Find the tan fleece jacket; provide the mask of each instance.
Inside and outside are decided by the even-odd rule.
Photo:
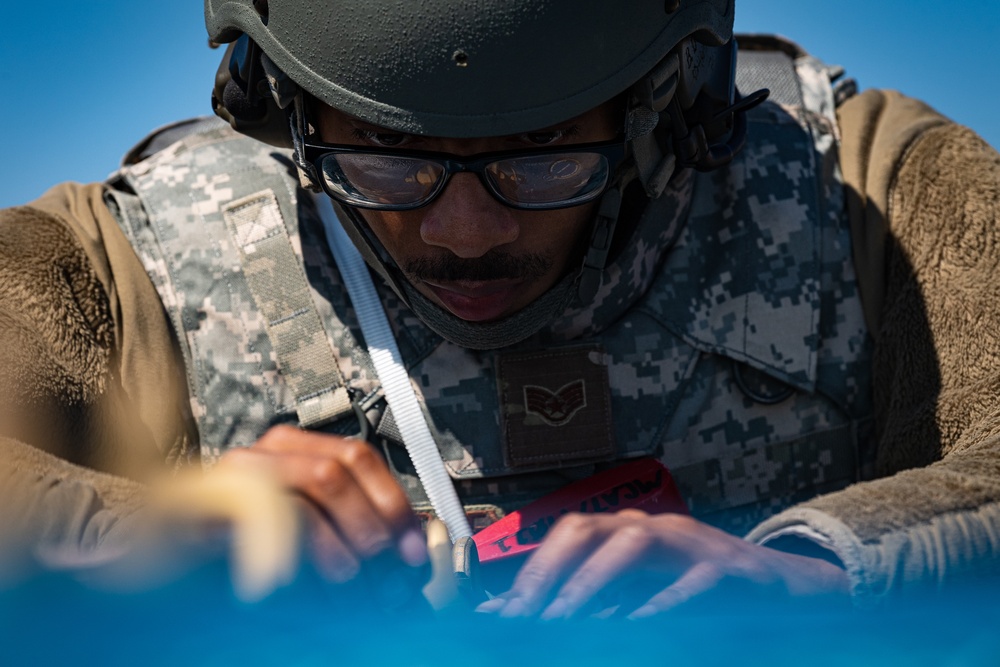
[[[61,549],[69,559],[77,559],[126,536],[115,524],[141,506],[144,479],[163,471],[165,462],[186,458],[196,438],[189,418],[183,367],[155,289],[102,199],[103,185],[60,185],[29,206],[0,211],[0,437],[0,538],[0,562],[9,557],[9,536],[16,535],[44,550]]]
[[[786,533],[809,536],[834,550],[848,569],[858,601],[872,601],[886,593],[952,581],[997,568],[1000,557],[1000,155],[968,129],[949,123],[924,105],[891,92],[870,91],[846,102],[840,110],[843,170],[848,183],[856,261],[864,287],[869,320],[876,321],[874,375],[878,446],[877,473],[884,478],[812,500],[766,521],[747,537],[762,543]]]
[[[945,579],[978,569],[1000,557],[1000,373],[1000,270],[1000,156],[968,130],[950,123],[925,106],[894,93],[870,91],[846,102],[840,110],[843,170],[849,187],[856,261],[862,276],[867,317],[876,324],[875,388],[879,441],[878,472],[884,478],[816,499],[765,522],[748,537],[763,542],[788,534],[810,538],[835,551],[850,573],[859,601],[914,583]],[[30,206],[0,212],[0,386],[6,404],[0,416],[0,431],[21,440],[2,453],[8,470],[31,472],[28,495],[44,496],[53,485],[79,482],[96,491],[95,504],[116,517],[130,513],[138,486],[108,475],[93,485],[53,457],[44,457],[40,468],[26,443],[89,467],[140,479],[149,462],[187,457],[196,438],[187,413],[182,365],[155,290],[103,201],[102,186],[61,185]],[[36,518],[59,528],[66,513],[65,497]],[[136,452],[125,443],[154,442],[156,451]]]

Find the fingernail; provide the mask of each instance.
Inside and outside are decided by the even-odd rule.
[[[348,563],[343,565],[331,566],[328,571],[330,579],[335,583],[343,584],[357,577],[360,571],[360,566],[356,563]]]
[[[494,598],[482,603],[474,609],[478,613],[498,613],[506,606],[507,602],[504,598]]]
[[[419,567],[425,564],[428,560],[428,554],[426,542],[422,531],[417,528],[411,528],[399,540],[398,547],[401,557],[405,563],[411,567]]]
[[[516,598],[509,601],[499,612],[500,617],[505,618],[513,618],[527,615],[527,605],[520,599]]]
[[[546,621],[559,619],[568,617],[568,604],[563,598],[557,598],[545,609],[540,618]]]
[[[651,605],[646,605],[637,609],[627,616],[627,620],[637,620],[651,617],[657,613],[657,609]]]

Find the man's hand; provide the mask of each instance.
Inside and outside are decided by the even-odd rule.
[[[317,568],[331,582],[343,583],[357,577],[363,563],[377,558],[382,565],[403,564],[418,568],[427,562],[426,542],[418,521],[410,507],[405,493],[394,478],[383,460],[371,446],[363,441],[305,431],[285,426],[270,429],[252,448],[230,450],[223,456],[220,466],[246,466],[265,470],[291,491],[301,497],[309,520],[308,532]]]
[[[847,597],[848,581],[844,570],[823,560],[781,552],[750,543],[682,514],[665,514],[652,516],[638,510],[624,510],[615,514],[568,514],[559,521],[520,570],[511,590],[479,606],[478,611],[513,617],[567,618],[602,611],[610,605],[605,594],[628,590],[630,598],[618,612],[628,613],[630,618],[643,618],[665,612],[693,599],[721,590],[749,590],[796,597]]]

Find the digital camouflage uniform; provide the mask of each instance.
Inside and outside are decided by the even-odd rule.
[[[421,397],[445,465],[474,517],[488,520],[614,462],[641,456],[657,456],[670,469],[694,515],[740,534],[790,504],[858,481],[872,409],[869,385],[870,351],[850,258],[849,234],[836,155],[832,92],[825,68],[809,58],[798,63],[814,108],[768,104],[751,114],[750,143],[729,167],[707,174],[681,173],[662,196],[646,206],[622,250],[609,267],[593,303],[572,305],[544,331],[507,349],[479,353],[445,341],[419,321],[386,286],[378,286],[405,363]],[[344,378],[383,440],[388,459],[418,510],[431,511],[379,391],[348,296],[329,252],[310,194],[300,191],[289,155],[240,136],[219,123],[205,120],[178,143],[123,169],[111,197],[182,342],[203,461],[212,462],[228,447],[252,445],[274,423],[300,423],[300,375],[336,358],[340,370],[315,386],[333,395]],[[310,348],[305,370],[277,352],[275,327],[315,317],[327,332],[286,346]],[[356,433],[359,425],[349,405],[343,403],[319,422],[301,421],[333,432]],[[302,273],[294,257],[301,257],[309,287],[288,278]]]
[[[622,218],[632,236],[605,271],[603,286],[592,303],[572,305],[545,330],[509,349],[481,353],[460,348],[431,333],[384,285],[376,284],[445,462],[463,500],[483,522],[563,484],[625,459],[653,454],[670,468],[695,516],[764,543],[787,534],[810,539],[837,553],[860,600],[915,584],[947,581],[998,562],[1000,538],[1000,386],[1000,314],[994,312],[1000,259],[982,249],[998,246],[1000,157],[971,133],[899,94],[868,91],[835,109],[824,68],[802,55],[796,59],[803,102],[769,102],[750,113],[750,143],[729,167],[709,174],[680,173],[639,218]],[[120,461],[140,452],[171,461],[200,458],[209,464],[227,447],[249,445],[272,424],[300,420],[332,432],[357,433],[360,422],[338,388],[348,386],[418,510],[425,503],[374,379],[351,306],[332,261],[309,194],[302,192],[287,153],[254,143],[209,120],[159,134],[182,140],[141,145],[107,186],[63,186],[30,206],[0,215],[0,334],[5,339],[0,379],[10,409],[0,415],[8,461],[45,488],[81,486],[93,513],[54,503],[39,519],[55,537],[101,519],[97,545],[114,530],[106,527],[131,508],[71,466],[51,461],[24,465],[20,450],[34,444],[80,464],[121,473]],[[292,255],[305,272],[285,272],[274,293],[261,292],[259,276],[276,275]],[[297,331],[289,349],[273,343],[284,327]],[[874,336],[867,335],[863,309],[873,312]],[[140,415],[125,430],[118,414]],[[857,283],[852,266],[864,267],[866,281]]]

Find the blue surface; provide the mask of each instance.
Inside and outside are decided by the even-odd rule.
[[[228,595],[224,563],[208,563],[170,586],[140,593],[103,593],[65,576],[51,575],[0,593],[0,653],[3,665],[241,665],[413,665],[443,667],[617,666],[662,665],[809,667],[878,665],[992,667],[1000,663],[1000,611],[997,579],[985,579],[973,587],[946,595],[915,595],[887,610],[836,612],[758,600],[752,606],[742,598],[639,622],[607,620],[547,623],[499,619],[469,612],[436,616],[420,603],[386,612],[366,605],[366,597],[352,597],[345,589],[328,587],[309,575],[254,606],[240,603]]]
[[[0,206],[16,205],[36,197],[51,185],[64,180],[99,181],[115,168],[121,155],[152,128],[180,118],[210,113],[209,97],[220,52],[209,50],[202,22],[202,5],[197,2],[140,2],[120,0],[92,3],[53,0],[43,4],[6,0],[0,31],[0,58],[4,93],[0,108],[0,142],[3,168],[0,180]],[[752,32],[777,32],[792,38],[828,62],[844,65],[863,87],[894,87],[928,102],[946,114],[978,130],[993,146],[1000,146],[1000,92],[996,89],[1000,36],[1000,4],[994,0],[967,0],[952,5],[926,0],[738,0],[737,30]]]

